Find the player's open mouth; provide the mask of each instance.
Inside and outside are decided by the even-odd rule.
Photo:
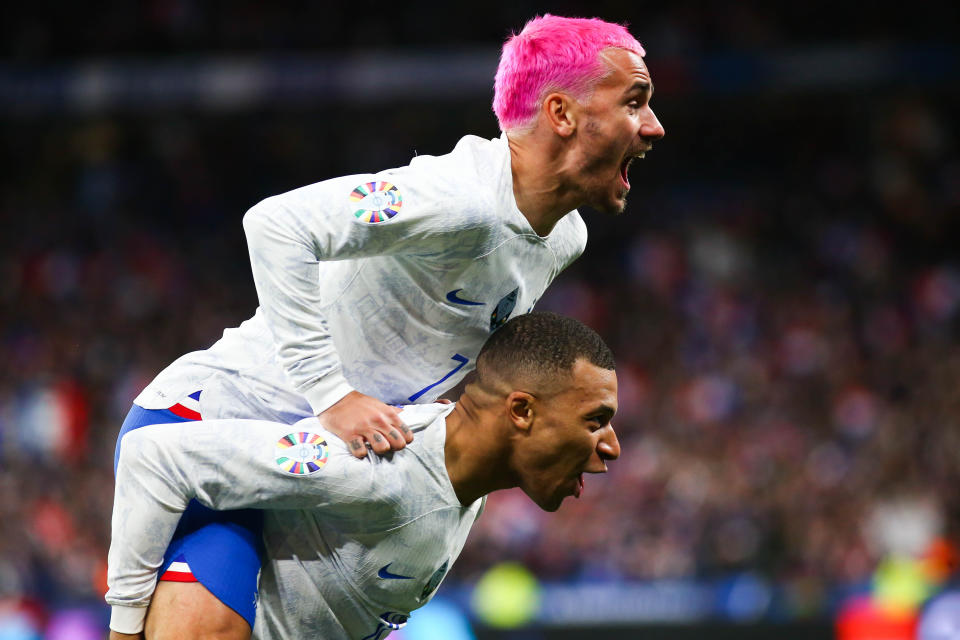
[[[584,490],[584,485],[583,476],[581,473],[577,478],[576,485],[574,491],[574,497],[578,499],[580,498]]]
[[[620,166],[620,176],[623,184],[628,191],[630,189],[630,185],[628,177],[628,171],[634,159],[639,158],[641,159],[645,157],[646,152],[652,148],[652,144],[632,155],[628,155],[622,162]]]
[[[628,173],[629,167],[635,157],[629,156],[620,164],[620,177],[623,184],[629,191],[630,185],[628,177]]]

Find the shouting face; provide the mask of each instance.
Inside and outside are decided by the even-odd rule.
[[[617,409],[617,382],[615,371],[598,367],[582,359],[574,364],[569,381],[549,396],[537,399],[535,416],[518,451],[517,467],[521,488],[538,506],[548,511],[555,511],[566,497],[572,495],[579,498],[584,489],[584,473],[606,473],[606,461],[619,457],[620,448],[611,421]]]
[[[628,169],[634,158],[641,158],[652,148],[653,142],[663,137],[665,131],[650,106],[653,89],[652,80],[642,58],[635,53],[622,49],[607,49],[600,55],[611,72],[598,82],[590,98],[580,105],[580,122],[577,130],[576,151],[579,185],[584,195],[584,203],[601,211],[618,214],[624,210],[629,189]]]

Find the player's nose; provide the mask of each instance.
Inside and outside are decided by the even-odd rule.
[[[597,445],[597,452],[602,460],[616,460],[620,454],[620,447],[619,442],[612,424],[608,424]]]
[[[659,140],[665,136],[665,130],[653,110],[648,107],[647,112],[647,117],[642,121],[640,129],[640,136],[648,140]]]

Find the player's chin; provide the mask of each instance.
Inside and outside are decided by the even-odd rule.
[[[541,509],[547,512],[553,512],[557,511],[560,507],[563,501],[566,496],[561,496],[542,503],[538,503]]]
[[[561,490],[557,490],[546,496],[539,496],[534,500],[539,507],[545,511],[550,512],[554,512],[558,510],[565,498],[572,494],[567,491]]]
[[[625,192],[622,197],[618,198],[615,203],[613,210],[609,212],[613,215],[620,215],[625,211],[627,203],[627,195]]]
[[[599,210],[600,212],[612,215],[620,215],[625,211],[627,200],[628,190],[621,189],[608,195],[607,197],[593,205],[595,209]]]
[[[572,488],[566,483],[559,482],[553,486],[542,485],[522,487],[525,494],[539,507],[545,511],[552,512],[558,510],[565,498],[572,495],[575,489]]]

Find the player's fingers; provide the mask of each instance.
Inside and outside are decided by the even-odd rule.
[[[452,404],[452,400],[451,400],[447,398],[440,398],[434,401],[437,403],[442,404]]]
[[[368,438],[375,451],[380,454],[390,450],[399,450],[405,447],[408,441],[403,429],[410,433],[409,428],[401,421],[397,415],[383,415],[379,421],[375,422],[372,426],[372,441]],[[412,440],[412,431],[410,434]]]
[[[395,443],[394,448],[401,449],[407,444],[413,441],[414,437],[413,431],[409,428],[397,414],[390,417],[388,423],[385,433],[389,435],[391,430],[398,432],[402,440],[402,443],[394,439],[390,440]]]
[[[397,450],[404,448],[407,443],[402,431],[398,426],[389,425],[380,431],[388,441],[392,449]]]
[[[348,446],[351,453],[353,455],[357,458],[364,458],[367,454],[367,450],[362,437],[357,436],[352,438],[348,441]]]
[[[396,409],[394,414],[382,416],[383,423],[375,425],[390,441],[393,449],[402,449],[407,444],[413,441],[414,437],[412,430],[407,426],[399,416],[401,409],[391,406],[390,409]],[[398,440],[394,434],[400,438]]]
[[[391,450],[391,445],[389,441],[381,432],[375,430],[367,434],[367,440],[376,454],[382,455]]]

